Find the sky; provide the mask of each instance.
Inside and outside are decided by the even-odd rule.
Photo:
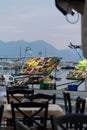
[[[55,0],[0,0],[0,40],[1,40],[5,42],[9,41],[24,40],[30,42],[37,40],[43,40],[54,46],[55,48],[60,49],[66,49],[71,41],[73,44],[80,45],[81,43],[81,21],[80,17],[81,17],[79,14],[79,19],[77,23],[73,24],[72,24],[67,21],[65,16],[56,8],[55,4]],[[68,20],[72,20],[70,16]],[[76,17],[77,19],[77,14]]]

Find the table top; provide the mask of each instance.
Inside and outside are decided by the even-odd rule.
[[[24,96],[23,94],[14,94],[14,96],[20,99],[21,101]],[[4,104],[8,103],[7,102],[7,96],[5,94],[2,98],[3,105]],[[12,101],[16,101],[17,102],[16,98],[15,100],[11,95],[9,95]]]

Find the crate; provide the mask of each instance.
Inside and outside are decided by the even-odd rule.
[[[71,91],[77,91],[78,87],[79,86],[74,84],[72,85],[68,85],[68,90]]]

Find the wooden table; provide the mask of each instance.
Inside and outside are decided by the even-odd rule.
[[[59,105],[55,104],[49,104],[48,109],[48,118],[50,118],[50,116],[54,114],[59,116],[64,115],[64,111],[63,110]],[[11,107],[11,105],[9,104],[4,104],[4,108],[3,119],[12,118]],[[27,113],[29,113],[36,110],[38,108],[23,108],[23,112],[24,111]],[[42,112],[41,115],[43,114]],[[18,113],[17,112],[17,114],[18,114]]]
[[[15,96],[21,101],[24,97],[24,95],[22,94],[14,94],[14,96]],[[4,104],[8,103],[7,102],[7,96],[5,94],[2,98],[3,105]],[[11,101],[17,102],[16,98],[15,100],[10,94]]]

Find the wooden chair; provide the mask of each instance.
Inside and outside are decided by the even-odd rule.
[[[48,111],[48,102],[41,103],[33,102],[28,102],[24,103],[26,102],[19,103],[15,103],[11,102],[12,117],[13,127],[14,125],[14,130],[18,130],[16,128],[16,121],[18,121],[18,118],[17,117],[19,114],[20,113],[21,118],[25,119],[23,120],[22,120],[25,125],[27,125],[27,126],[32,128],[32,126],[36,126],[34,127],[37,128],[39,130],[46,130],[47,121]],[[43,122],[41,123],[40,119],[43,118]],[[27,112],[26,109],[24,112],[23,110],[25,109],[28,108]]]
[[[70,114],[64,115],[59,117],[55,115],[53,115],[51,116],[52,130],[69,130],[67,129],[73,130],[71,129],[76,130],[85,130],[83,129],[87,128],[87,115],[81,114],[72,113]],[[67,126],[68,123],[72,124],[72,126]]]
[[[0,130],[1,128],[2,122],[2,118],[4,109],[4,105],[0,105]]]
[[[22,101],[26,102],[27,98],[25,97],[31,95],[35,92],[34,91],[32,88],[31,90],[27,89],[14,89],[10,90],[8,89],[6,90],[7,96],[7,101],[9,105],[11,102],[11,101],[16,102],[24,102]],[[7,120],[7,126],[11,126],[12,124],[12,120],[13,119],[9,118]],[[18,94],[18,95],[17,96],[17,94]],[[20,95],[20,96],[19,97],[19,95]]]
[[[80,113],[84,114],[85,110],[86,99],[83,98],[79,96],[78,98],[77,96],[76,103],[76,107],[75,105],[76,111],[76,113]]]
[[[63,96],[65,109],[65,113],[67,114],[72,113],[72,107],[70,94],[69,92],[63,92]]]
[[[42,93],[34,93],[33,95],[29,95],[28,98],[30,101],[41,102],[48,101],[50,103],[55,104],[56,102],[56,94],[52,94]],[[51,124],[50,122],[50,118],[47,118],[47,126],[49,130],[51,127],[50,123]],[[43,122],[43,119],[41,119],[41,122]]]
[[[51,94],[41,93],[34,93],[33,95],[29,95],[28,98],[30,101],[35,101],[39,102],[48,101],[50,103],[55,104],[56,102],[56,95],[55,94]]]
[[[65,109],[66,114],[75,113],[84,113],[85,111],[85,109],[86,99],[82,98],[83,97],[78,96],[76,99],[75,107],[72,106],[70,94],[69,92],[63,92],[64,101]]]
[[[34,90],[32,89],[28,90],[30,89],[20,89],[8,90],[8,88],[6,91],[7,95],[7,102],[10,103],[12,102],[10,101],[19,102],[23,101],[24,98],[26,98],[26,96],[33,95],[34,94]],[[16,94],[20,94],[20,97],[16,95]],[[22,96],[21,97],[21,95],[22,95]]]

